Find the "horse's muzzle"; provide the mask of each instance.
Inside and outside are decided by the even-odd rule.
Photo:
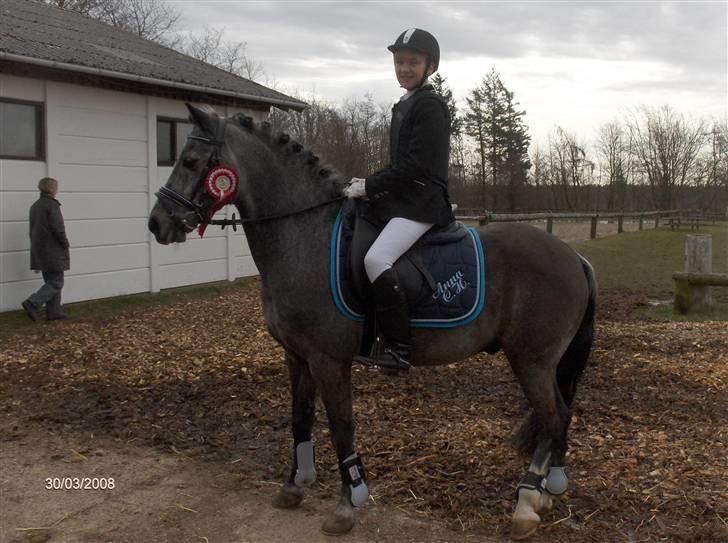
[[[186,241],[186,234],[194,230],[196,225],[185,224],[182,220],[177,220],[164,210],[155,205],[150,214],[148,222],[148,228],[154,235],[158,243],[166,245],[174,242],[181,243]]]

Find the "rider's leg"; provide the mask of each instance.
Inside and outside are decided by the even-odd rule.
[[[409,311],[406,298],[393,265],[418,239],[432,227],[432,223],[422,223],[402,218],[393,218],[387,224],[366,254],[364,261],[366,271],[372,285],[377,321],[382,330],[385,341],[385,349],[383,355],[376,361],[380,364],[398,366],[403,362],[407,365],[411,349],[409,318]]]

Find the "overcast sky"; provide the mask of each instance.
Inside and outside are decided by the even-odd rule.
[[[525,120],[535,141],[545,143],[557,124],[576,134],[582,142],[593,140],[600,124],[624,116],[626,110],[635,106],[668,104],[691,116],[726,117],[728,97],[728,10],[726,1],[659,2],[655,1],[608,2],[575,2],[403,1],[375,2],[171,0],[182,11],[184,27],[192,30],[208,26],[225,29],[226,39],[246,42],[249,55],[262,64],[268,77],[281,91],[295,91],[337,103],[370,93],[377,103],[392,104],[402,93],[393,74],[391,55],[385,48],[404,30],[411,27],[425,28],[438,38],[442,52],[440,68],[461,107],[466,96],[493,66],[526,112]]]

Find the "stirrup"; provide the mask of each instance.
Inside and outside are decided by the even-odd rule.
[[[407,372],[412,368],[411,364],[386,347],[381,357],[359,355],[354,357],[353,361],[373,369],[378,369],[393,370],[399,372]]]

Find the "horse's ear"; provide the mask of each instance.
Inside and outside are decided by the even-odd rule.
[[[202,108],[197,107],[189,103],[185,103],[186,106],[190,114],[190,120],[196,125],[211,134],[216,134],[218,120],[213,109],[209,106]]]

